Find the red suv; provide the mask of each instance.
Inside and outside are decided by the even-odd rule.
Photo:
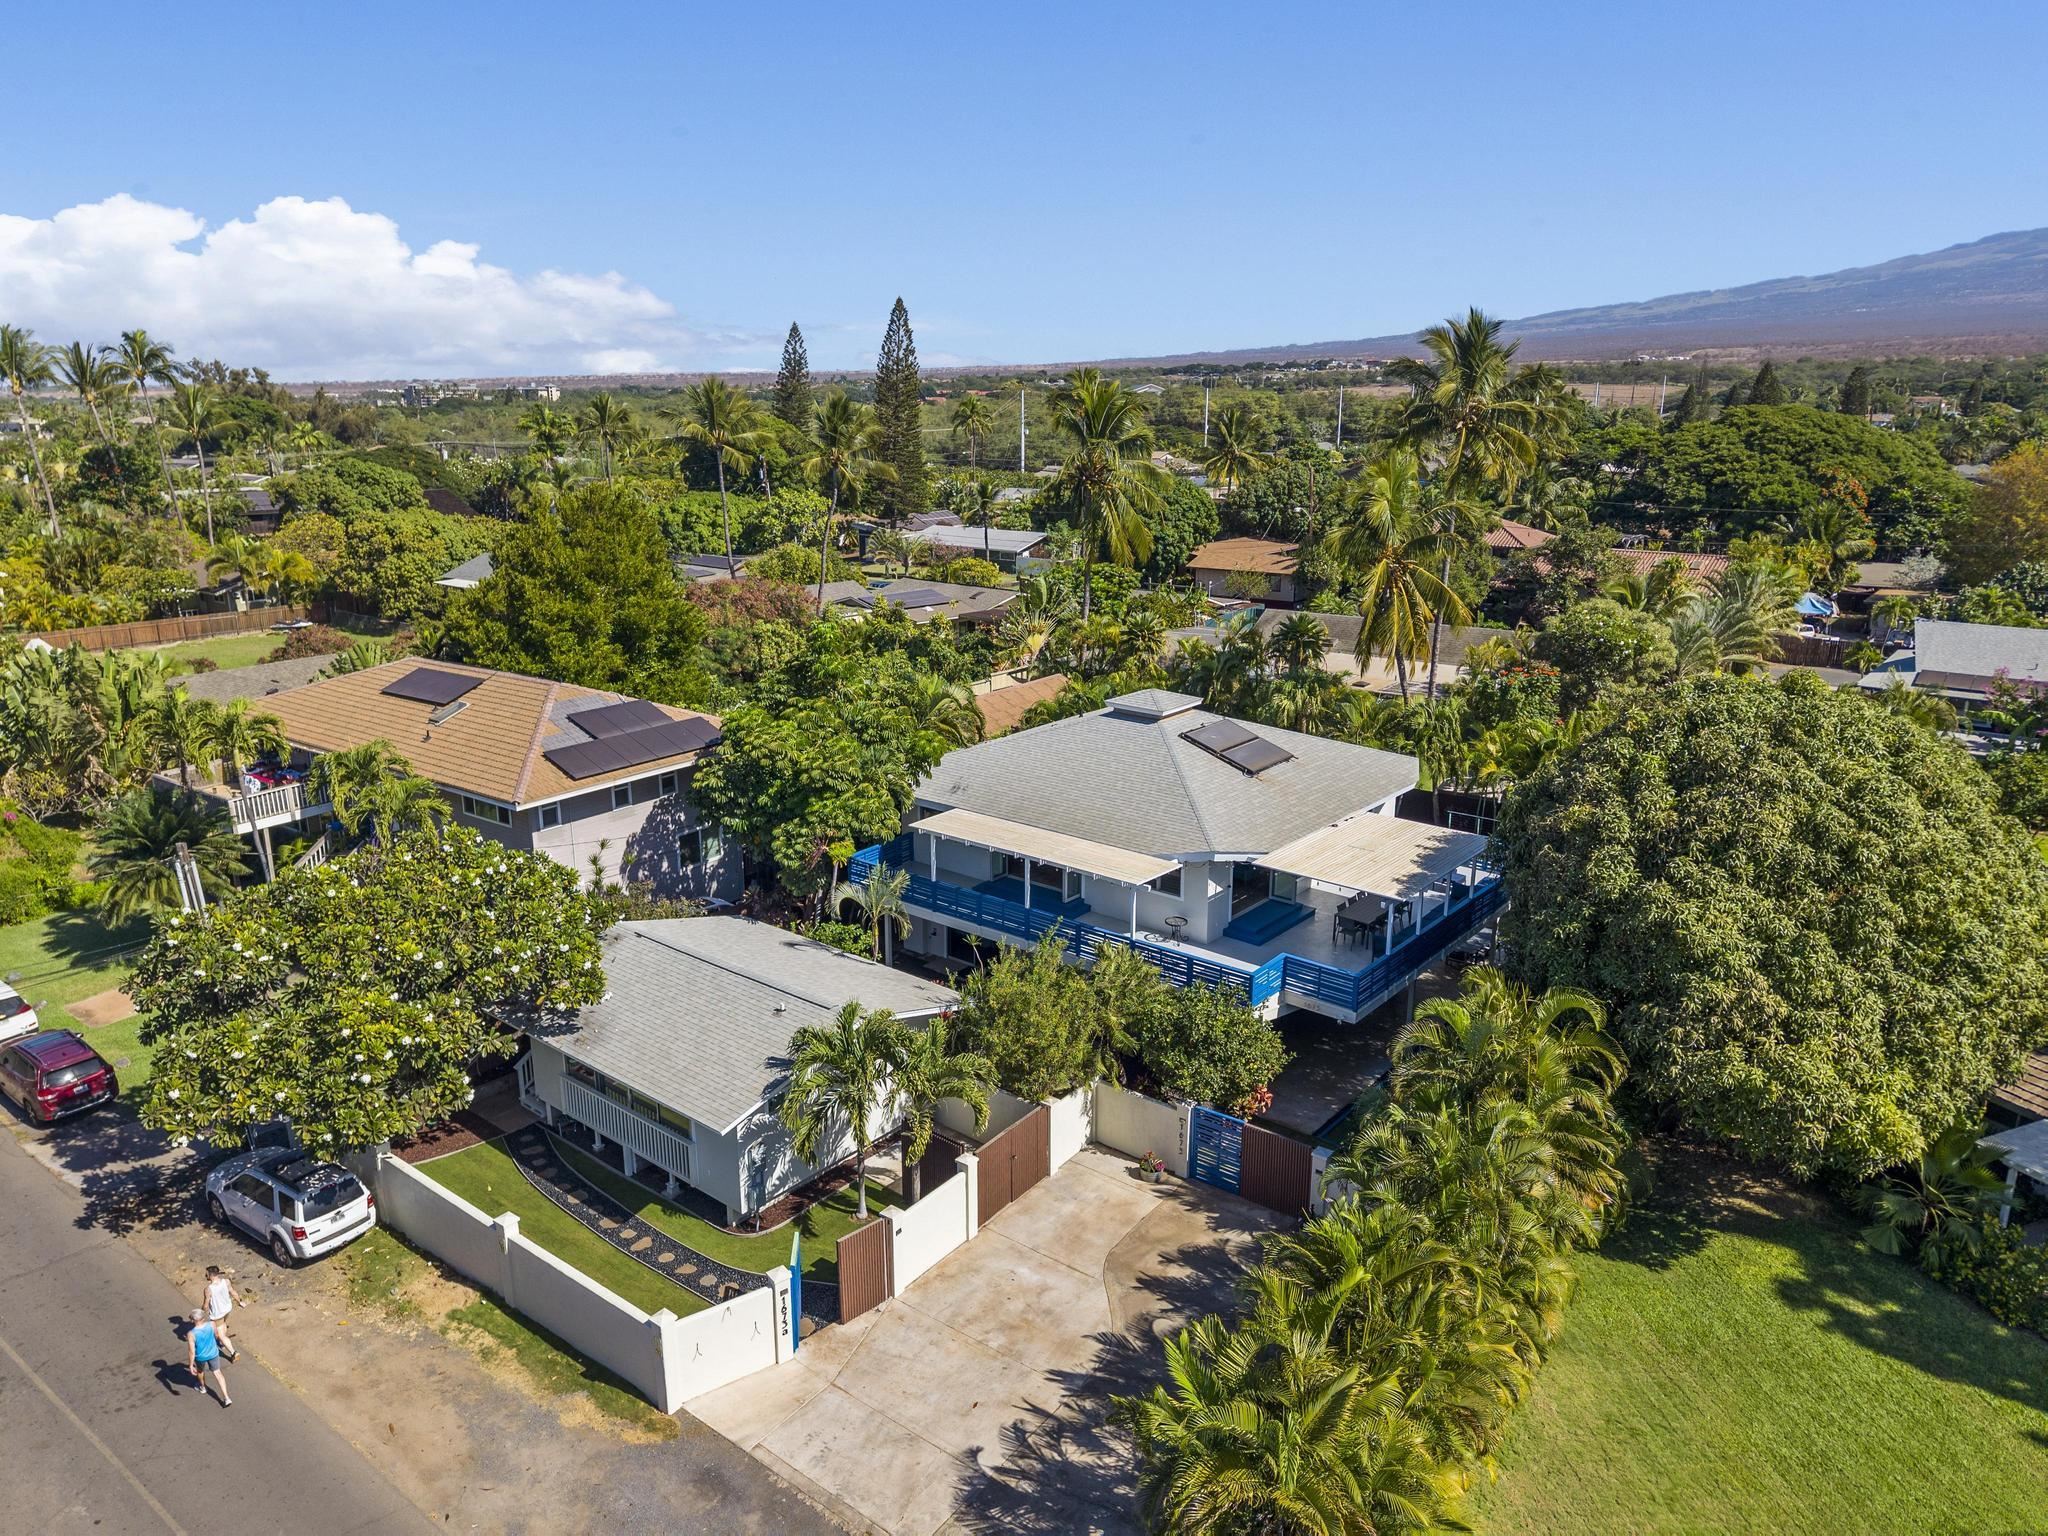
[[[13,1042],[0,1051],[0,1094],[15,1101],[32,1121],[43,1125],[113,1099],[120,1089],[114,1069],[73,1031],[44,1031]]]

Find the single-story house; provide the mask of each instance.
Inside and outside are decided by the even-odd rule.
[[[536,1025],[517,1071],[521,1097],[552,1124],[573,1119],[621,1150],[629,1176],[648,1163],[665,1176],[670,1192],[685,1184],[724,1206],[727,1224],[733,1226],[822,1171],[798,1157],[776,1111],[787,1084],[791,1039],[801,1026],[829,1027],[846,1003],[888,1010],[907,1023],[929,1020],[957,1005],[953,990],[753,919],[715,915],[698,918],[619,922],[603,939],[607,993],[563,1026]],[[865,1128],[870,1141],[888,1134],[901,1120],[893,1105],[883,1104]],[[854,1152],[849,1131],[822,1166],[830,1167]]]
[[[1921,619],[1914,626],[1914,651],[1893,656],[1891,664],[1864,677],[1863,686],[1876,690],[1887,686],[1892,678],[1903,674],[1912,686],[1939,693],[1959,703],[1983,703],[2001,679],[2017,686],[2048,689],[2048,629]]]
[[[738,555],[729,558],[722,554],[706,554],[684,554],[677,559],[678,570],[684,579],[692,581],[711,581],[732,579],[742,574],[750,556]]]
[[[1246,596],[1290,606],[1298,600],[1299,545],[1293,542],[1249,537],[1233,537],[1211,541],[1194,550],[1185,565],[1193,581],[1211,596]]]
[[[491,577],[495,571],[494,559],[488,551],[462,562],[444,573],[436,579],[436,585],[456,590],[467,590],[475,588]]]
[[[276,533],[281,523],[282,509],[277,506],[270,491],[263,485],[246,486],[240,492],[245,508],[245,526],[249,534],[260,537]]]
[[[1357,614],[1329,614],[1310,612],[1305,615],[1322,627],[1331,643],[1323,659],[1324,668],[1355,686],[1382,693],[1397,691],[1399,684],[1395,668],[1383,657],[1376,656],[1367,664],[1361,665],[1355,656],[1363,619]],[[1438,648],[1438,681],[1441,687],[1460,677],[1467,652],[1485,641],[1506,638],[1511,632],[1506,629],[1480,625],[1444,626]],[[1282,625],[1302,614],[1268,609],[1256,622],[1256,628],[1270,640]],[[1427,658],[1409,667],[1409,687],[1426,686]]]
[[[1497,527],[1490,530],[1484,536],[1487,547],[1498,555],[1510,554],[1520,550],[1540,548],[1555,536],[1548,532],[1514,520],[1504,518]]]
[[[1681,562],[1696,584],[1706,585],[1725,572],[1731,562],[1726,555],[1664,549],[1653,549],[1640,545],[1614,547],[1609,552],[1625,575],[1646,574],[1667,560],[1675,559]],[[1505,519],[1485,535],[1485,543],[1498,559],[1504,559],[1523,551],[1540,549],[1552,541],[1555,535],[1511,519]]]
[[[1004,570],[1017,570],[1020,562],[1041,555],[1046,538],[1044,531],[936,524],[910,530],[905,536],[909,542],[943,551],[952,556],[967,555],[988,559]]]
[[[877,582],[837,581],[824,584],[824,599],[842,617],[858,618],[886,604],[902,608],[914,623],[926,623],[942,617],[962,624],[979,625],[996,624],[1017,596],[1017,591],[932,581],[920,578],[901,578]],[[819,589],[814,584],[807,589],[815,597]]]

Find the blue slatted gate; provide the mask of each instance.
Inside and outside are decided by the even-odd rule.
[[[1192,1141],[1190,1172],[1194,1179],[1236,1193],[1240,1189],[1245,1121],[1198,1105],[1192,1109]]]

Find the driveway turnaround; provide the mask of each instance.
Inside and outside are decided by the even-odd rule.
[[[975,1237],[898,1297],[850,1323],[822,1330],[785,1363],[693,1400],[688,1409],[855,1527],[918,1536],[942,1531],[1067,1532],[1137,1530],[1132,1451],[1126,1436],[1105,1424],[1109,1396],[1141,1389],[1162,1376],[1159,1340],[1193,1316],[1226,1309],[1263,1232],[1282,1226],[1282,1218],[1219,1190],[1172,1180],[1157,1186],[1138,1181],[1130,1161],[1092,1145],[995,1216]]]

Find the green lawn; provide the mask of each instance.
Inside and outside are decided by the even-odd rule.
[[[558,1152],[571,1167],[655,1229],[663,1231],[704,1256],[733,1267],[762,1273],[788,1262],[792,1234],[790,1225],[759,1235],[730,1234],[660,1198],[644,1186],[556,1138],[551,1138]],[[836,1241],[859,1225],[856,1192],[851,1185],[810,1208],[794,1225],[802,1234],[802,1273],[806,1279],[837,1283]],[[872,1178],[868,1180],[869,1213],[900,1203],[895,1192]]]
[[[1849,1221],[1824,1202],[1718,1165],[1665,1160],[1663,1190],[1642,1205],[1603,1253],[1586,1257],[1564,1337],[1510,1431],[1497,1483],[1478,1492],[1472,1513],[1483,1532],[1772,1532],[1787,1536],[1874,1532],[2048,1532],[2048,1342],[2010,1331],[1901,1262],[1862,1248]]]
[[[0,979],[5,979],[38,1010],[44,1028],[77,1028],[64,1005],[123,984],[135,953],[147,939],[151,928],[146,918],[110,927],[95,911],[65,912],[0,929]]]
[[[493,1217],[508,1212],[520,1217],[520,1230],[526,1237],[643,1311],[652,1313],[665,1308],[680,1316],[701,1310],[708,1304],[679,1284],[672,1282],[595,1236],[534,1188],[499,1143],[489,1141],[417,1166],[417,1170]]]
[[[203,639],[179,642],[153,649],[169,663],[180,664],[205,659],[213,661],[217,668],[224,670],[253,665],[266,661],[287,637],[282,633],[266,629],[215,636]],[[374,632],[336,625],[345,633],[360,637],[371,637]]]

